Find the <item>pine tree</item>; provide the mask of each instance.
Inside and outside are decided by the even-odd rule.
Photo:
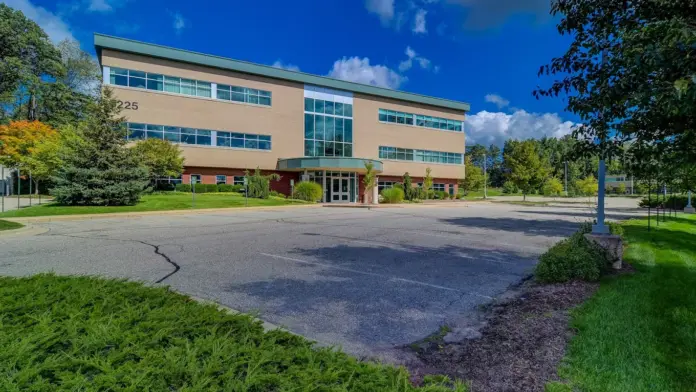
[[[79,147],[75,149],[64,158],[65,164],[54,179],[56,186],[51,190],[58,203],[70,205],[135,205],[148,184],[148,170],[140,164],[136,155],[132,150],[126,147],[125,130],[123,126],[124,119],[118,116],[118,107],[111,90],[107,88],[99,99],[90,107],[88,117],[79,127],[83,140],[79,142]]]
[[[414,189],[413,191],[412,179],[407,171],[403,176],[403,186],[406,200],[412,200],[413,198]]]

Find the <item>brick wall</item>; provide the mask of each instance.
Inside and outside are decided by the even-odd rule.
[[[245,176],[245,169],[239,169],[213,168],[191,167],[185,167],[182,177],[183,183],[190,184],[190,176],[193,174],[201,175],[201,183],[206,184],[216,184],[216,175],[223,175],[227,176],[227,183],[232,184],[234,180],[234,176]],[[299,177],[300,173],[296,172],[270,171],[262,170],[262,175],[267,175],[272,173],[276,173],[282,177],[279,181],[270,181],[270,189],[288,195],[292,192],[291,191],[290,179],[294,179],[295,183],[299,182]]]

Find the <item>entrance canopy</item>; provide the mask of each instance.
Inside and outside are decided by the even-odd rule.
[[[286,171],[316,171],[320,170],[343,171],[347,171],[361,173],[365,173],[365,162],[372,162],[375,172],[380,173],[383,171],[383,165],[381,161],[372,159],[362,158],[332,157],[304,157],[300,158],[278,159],[277,170]]]

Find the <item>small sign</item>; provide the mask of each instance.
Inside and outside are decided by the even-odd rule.
[[[246,177],[244,177],[244,186],[246,187],[248,184],[248,178]]]
[[[294,179],[291,179],[290,182],[290,186],[293,187],[294,185]]]

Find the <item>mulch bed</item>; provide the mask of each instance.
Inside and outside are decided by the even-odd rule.
[[[406,350],[414,350],[420,361],[409,365],[416,384],[427,374],[445,374],[455,379],[471,381],[471,392],[544,391],[544,385],[550,381],[558,380],[557,368],[565,353],[566,346],[573,333],[569,328],[570,310],[590,298],[599,286],[595,283],[575,282],[563,284],[539,285],[529,281],[518,288],[512,299],[491,305],[481,318],[470,325],[450,332],[445,331],[409,346]]]

